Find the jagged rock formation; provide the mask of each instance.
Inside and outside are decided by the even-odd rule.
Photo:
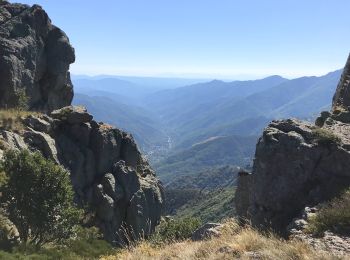
[[[74,94],[68,70],[75,57],[74,52],[65,33],[53,25],[43,9],[36,5],[32,7],[20,4],[11,4],[6,1],[0,0],[0,108],[17,107],[19,99],[24,92],[29,98],[28,108],[48,113],[48,115],[37,113],[22,119],[23,129],[9,129],[0,124],[0,159],[5,149],[29,149],[33,151],[40,151],[43,155],[68,169],[70,173],[78,205],[88,209],[91,222],[101,229],[106,239],[115,244],[122,244],[128,239],[133,239],[150,234],[160,220],[163,197],[162,187],[148,163],[140,153],[133,139],[129,134],[102,123],[95,122],[92,117],[84,108],[70,106]]]
[[[73,97],[73,91],[69,71],[69,65],[74,62],[75,58],[74,50],[70,44],[68,38],[64,32],[52,24],[46,13],[39,5],[30,6],[19,4],[12,4],[2,0],[0,6],[0,108],[7,108],[16,106],[21,95],[25,93],[29,99],[29,108],[33,110],[50,111],[65,106],[70,105]]]
[[[239,216],[246,217],[257,227],[270,227],[284,234],[288,225],[307,206],[312,207],[333,197],[344,188],[350,186],[350,127],[350,113],[349,109],[350,99],[349,72],[350,56],[334,97],[332,112],[322,112],[320,117],[316,121],[316,125],[293,119],[273,121],[264,131],[257,144],[252,175],[241,175],[237,186],[241,197],[249,198],[237,205]]]
[[[333,98],[332,110],[334,111],[338,109],[344,108],[347,109],[350,105],[350,58],[350,54],[349,57],[343,71],[341,78],[337,87],[336,92]]]
[[[163,195],[161,185],[154,173],[139,151],[133,139],[129,134],[102,123],[96,123],[84,108],[70,106],[54,111],[50,115],[32,116],[24,119],[25,129],[19,133],[0,130],[0,138],[2,145],[6,144],[9,149],[28,149],[42,152],[42,154],[67,168],[70,172],[73,185],[76,192],[77,202],[82,206],[88,205],[95,215],[94,224],[100,227],[108,241],[118,244],[123,242],[124,230],[132,230],[132,239],[142,235],[147,236],[159,222],[160,218]]]

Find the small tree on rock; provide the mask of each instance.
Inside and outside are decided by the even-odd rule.
[[[31,153],[25,150],[21,151],[16,151],[10,150],[5,153],[4,158],[1,164],[2,171],[6,173],[8,179],[6,185],[1,186],[2,197],[11,221],[15,224],[20,234],[20,237],[23,242],[29,242],[38,245],[54,241],[59,241],[67,238],[71,236],[74,225],[79,221],[80,211],[73,205],[73,198],[74,194],[72,188],[68,172],[60,166],[49,160],[47,160],[39,153]]]

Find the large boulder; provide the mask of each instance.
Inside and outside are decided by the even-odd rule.
[[[33,151],[39,151],[46,157],[62,165],[69,170],[76,195],[76,201],[83,207],[89,209],[94,217],[91,222],[102,230],[106,239],[114,244],[124,244],[128,240],[148,236],[159,222],[163,203],[163,190],[160,182],[147,162],[140,153],[133,139],[129,134],[105,124],[95,122],[90,114],[83,108],[69,106],[52,112],[50,116],[44,115],[30,116],[22,120],[26,128],[18,133],[14,133],[0,129],[0,151],[7,149],[29,149]]]
[[[348,106],[350,102],[350,88],[348,80],[350,75],[349,66],[350,62],[348,61],[334,97],[332,112],[322,112],[320,117],[316,121],[316,125],[294,119],[272,121],[264,131],[257,144],[252,175],[240,175],[238,184],[239,197],[245,201],[236,200],[239,215],[243,218],[248,218],[253,225],[264,228],[272,228],[281,233],[285,233],[288,225],[306,206],[313,207],[335,196],[345,188],[350,186],[350,126],[350,114]]]
[[[9,108],[19,105],[19,99],[25,95],[29,98],[28,103],[30,109],[44,111],[50,111],[65,106],[70,105],[73,97],[73,90],[69,72],[69,65],[74,62],[75,58],[74,50],[70,44],[68,38],[64,32],[53,25],[45,11],[38,5],[30,6],[19,4],[11,4],[6,1],[0,1],[0,108]]]

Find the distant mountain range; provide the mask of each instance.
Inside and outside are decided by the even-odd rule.
[[[153,163],[161,178],[167,179],[172,174],[178,174],[198,171],[208,167],[230,164],[244,166],[252,159],[256,140],[267,123],[274,119],[293,117],[309,120],[313,120],[320,111],[328,109],[331,103],[331,99],[342,71],[339,70],[320,77],[305,77],[289,80],[276,75],[258,80],[225,82],[217,80],[210,81],[155,78],[129,77],[80,77],[72,76],[76,94],[73,103],[85,105],[97,120],[102,120],[115,125],[133,134],[137,142]]]

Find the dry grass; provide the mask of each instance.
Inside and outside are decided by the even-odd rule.
[[[314,217],[310,219],[309,225],[307,231],[314,234],[319,235],[328,230],[337,233],[348,235],[350,234],[350,189],[346,189],[340,196],[335,198],[330,201],[323,204],[320,209]]]
[[[117,259],[124,260],[159,260],[182,259],[186,260],[191,259],[209,259],[213,260],[230,259],[289,259],[293,260],[302,259],[308,260],[315,259],[339,259],[325,253],[317,252],[313,250],[304,243],[292,240],[286,241],[271,234],[264,235],[249,227],[242,228],[237,225],[235,221],[231,220],[226,222],[221,236],[206,241],[194,242],[188,240],[183,242],[178,242],[156,246],[146,241],[141,242],[140,244],[130,249],[125,249],[116,255],[105,256],[100,259],[107,260],[113,260]]]
[[[30,111],[26,111],[15,109],[9,109],[7,110],[0,110],[0,129],[8,130],[16,132],[20,132],[25,129],[23,122],[23,118],[25,118],[31,115],[39,115],[39,113],[37,112]]]

